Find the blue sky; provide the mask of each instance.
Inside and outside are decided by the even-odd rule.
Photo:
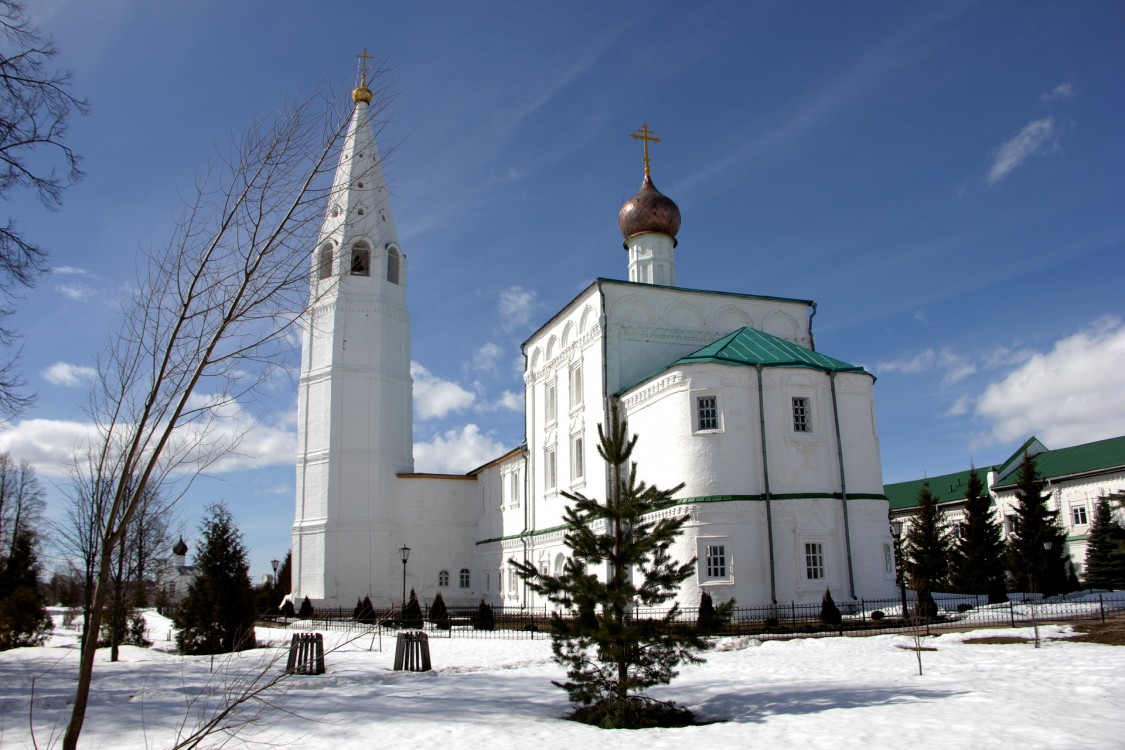
[[[522,441],[520,341],[594,278],[628,276],[615,214],[643,177],[640,146],[627,135],[647,121],[663,140],[653,148],[653,181],[682,208],[676,275],[681,286],[812,299],[819,303],[813,326],[818,350],[875,372],[878,421],[886,482],[1000,461],[1033,433],[1054,448],[1125,433],[1125,310],[1120,287],[1125,270],[1125,6],[1118,2],[803,3],[275,2],[146,3],[118,1],[38,0],[32,16],[52,37],[92,113],[73,122],[68,142],[83,156],[86,179],[69,190],[54,214],[19,196],[5,207],[51,252],[52,273],[25,295],[12,322],[24,333],[22,369],[38,394],[38,406],[0,428],[0,449],[35,463],[57,501],[65,487],[65,460],[85,421],[81,407],[97,353],[118,322],[115,311],[135,277],[141,250],[163,244],[197,168],[217,144],[302,91],[354,86],[356,53],[364,47],[394,64],[392,118],[381,137],[402,246],[408,256],[416,387],[415,454],[419,470],[465,471]],[[256,575],[287,550],[293,507],[296,383],[281,377],[244,413],[259,418],[241,456],[198,480],[180,505],[178,522],[191,540],[205,502],[225,499],[244,529]]]

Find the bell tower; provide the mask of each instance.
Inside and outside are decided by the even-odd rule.
[[[304,322],[299,390],[296,510],[293,532],[293,597],[298,603],[305,595],[321,606],[348,606],[369,594],[374,601],[397,598],[397,559],[402,517],[395,474],[413,472],[410,328],[407,301],[408,264],[400,246],[369,112],[373,94],[366,84],[366,63],[369,58],[364,49],[360,84],[353,92],[354,108],[343,144],[319,241],[310,256],[312,304]]]

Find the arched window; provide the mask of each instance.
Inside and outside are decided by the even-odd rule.
[[[460,588],[470,588],[471,578],[469,569],[464,568],[460,570]]]
[[[322,280],[330,278],[332,274],[333,254],[333,246],[330,242],[324,244],[319,251],[317,267],[317,275],[318,279]]]
[[[449,572],[446,570],[441,570],[438,575],[438,587],[449,587]]]
[[[350,272],[352,276],[369,276],[371,264],[371,250],[365,245],[361,243],[354,246],[352,250],[352,254]]]
[[[400,255],[398,250],[394,245],[388,247],[387,268],[387,281],[396,285],[400,284]]]

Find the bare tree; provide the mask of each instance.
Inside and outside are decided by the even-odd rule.
[[[88,103],[72,95],[69,74],[53,70],[50,62],[58,54],[53,45],[27,18],[22,4],[11,0],[0,0],[0,200],[5,200],[14,189],[31,190],[46,208],[57,209],[63,190],[82,176],[78,157],[64,141],[69,117],[73,112],[86,113]],[[10,304],[17,289],[31,285],[44,268],[46,256],[43,249],[23,235],[14,218],[0,217],[0,322],[11,313]],[[24,385],[15,368],[15,356],[0,361],[0,414],[16,414],[30,403],[30,397],[21,392]],[[0,323],[0,344],[9,345],[14,337],[14,331]]]
[[[11,556],[19,533],[23,531],[34,531],[37,537],[45,505],[44,492],[33,467],[25,461],[17,463],[6,453],[0,453],[0,558]]]
[[[112,337],[100,362],[90,407],[98,438],[90,448],[91,475],[107,492],[89,623],[84,638],[74,704],[62,747],[74,750],[82,729],[92,678],[96,639],[115,549],[141,506],[146,489],[153,484],[184,487],[196,475],[236,449],[244,431],[222,432],[223,419],[283,365],[293,346],[287,335],[310,306],[309,280],[316,233],[331,195],[331,157],[349,122],[320,98],[310,97],[261,122],[230,143],[200,175],[195,196],[180,221],[169,246],[147,256],[147,271],[116,335]]]

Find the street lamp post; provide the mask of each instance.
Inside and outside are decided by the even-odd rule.
[[[905,581],[905,574],[903,569],[903,565],[901,545],[901,537],[904,525],[903,520],[891,520],[891,528],[895,543],[894,548],[894,555],[898,582],[900,590],[902,613],[902,620],[905,621],[907,617],[907,603]]]
[[[273,583],[275,588],[278,582],[277,577],[277,573],[279,565],[279,560],[275,559],[271,560],[273,572]]]
[[[406,600],[406,568],[411,550],[409,547],[404,545],[404,546],[398,549],[403,566],[402,589],[402,610],[405,614]]]

